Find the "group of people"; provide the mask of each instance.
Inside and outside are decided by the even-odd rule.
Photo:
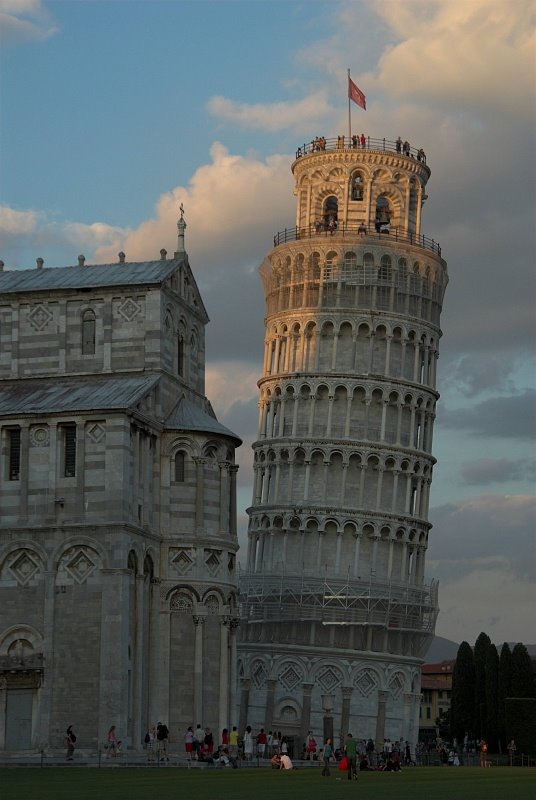
[[[402,141],[400,135],[395,142],[396,152],[403,154],[408,157],[412,156],[411,152],[411,148],[408,140]],[[421,147],[417,152],[417,160],[421,162],[426,163],[426,157],[423,149]]]
[[[160,760],[162,762],[166,761],[169,762],[168,746],[169,738],[169,729],[164,723],[158,722],[156,726],[152,725],[147,731],[144,738],[144,742],[147,753],[148,761]]]
[[[326,150],[326,138],[317,136],[308,145],[304,145],[304,148],[298,147],[296,151],[296,160],[308,152],[320,152]],[[408,140],[403,140],[399,135],[395,142],[395,151],[408,157],[412,156],[411,147]],[[361,135],[353,134],[350,136],[351,143],[349,147],[356,149],[360,148],[365,149],[367,146],[367,138],[363,132]],[[345,150],[345,134],[337,136],[336,150]],[[426,156],[424,151],[421,147],[417,152],[416,157],[418,161],[426,163]]]

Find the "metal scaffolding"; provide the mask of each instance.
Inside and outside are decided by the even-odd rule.
[[[239,600],[241,621],[246,624],[286,621],[319,623],[325,625],[371,626],[388,630],[418,632],[424,634],[433,633],[438,611],[437,595],[438,587],[437,582],[419,586],[407,583],[381,583],[372,579],[368,582],[348,579],[309,577],[302,575],[284,575],[278,576],[249,573],[242,573],[239,582]]]

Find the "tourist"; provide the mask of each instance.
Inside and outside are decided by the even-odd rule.
[[[229,736],[229,744],[231,758],[232,757],[236,759],[238,755],[238,734],[237,727],[233,726],[232,730]]]
[[[117,739],[115,731],[115,725],[112,725],[109,730],[107,736],[107,741],[105,747],[107,751],[107,758],[115,757],[117,750]]]
[[[66,760],[71,761],[73,760],[74,749],[75,749],[76,736],[72,729],[74,727],[70,724],[66,731],[65,741],[67,749],[66,756]]]
[[[161,762],[165,761],[169,762],[168,751],[167,747],[168,745],[169,730],[165,724],[158,721],[156,730],[159,758]]]
[[[510,762],[510,766],[513,766],[513,763],[516,751],[516,745],[514,739],[511,739],[507,747],[508,755],[509,753]]]
[[[257,736],[257,751],[259,758],[264,758],[265,755],[267,738],[264,728],[261,729]]]
[[[214,742],[213,735],[210,728],[206,727],[205,729],[204,744],[206,749],[209,754],[212,754],[214,750]]]
[[[306,738],[305,747],[305,760],[315,760],[316,756],[317,744],[315,739],[311,730],[310,729]]]
[[[271,765],[272,769],[280,769],[281,763],[280,754],[276,753],[272,756],[271,761]]]
[[[187,760],[191,760],[194,747],[193,745],[194,739],[194,735],[193,730],[191,726],[189,726],[184,736],[185,747],[186,755]]]
[[[399,136],[396,141],[395,146],[396,144],[396,151],[397,153],[401,153],[402,151],[402,140],[400,136]]]
[[[488,748],[486,740],[483,738],[480,742],[480,767],[487,767],[487,754]]]
[[[348,780],[357,779],[356,762],[356,758],[357,744],[351,733],[348,733],[344,748],[347,760],[347,774]]]
[[[198,724],[194,733],[194,739],[193,743],[197,758],[198,758],[204,742],[204,733],[202,728],[200,724]]]
[[[361,148],[365,149],[366,145],[366,138],[363,132],[360,137],[360,140]]]
[[[329,736],[325,742],[323,750],[322,755],[324,765],[321,775],[329,777],[330,775],[329,763],[333,755],[333,751],[332,740]]]
[[[280,758],[280,769],[285,770],[292,770],[293,766],[292,762],[290,758],[287,754],[282,754]]]
[[[243,740],[244,759],[247,761],[252,760],[253,754],[253,739],[251,726],[247,725],[244,735]]]
[[[152,762],[155,758],[156,738],[156,728],[153,724],[150,729],[147,730],[144,740],[146,748],[147,754],[147,760]]]

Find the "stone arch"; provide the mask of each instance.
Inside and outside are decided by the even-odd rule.
[[[382,687],[382,678],[381,673],[377,669],[370,665],[360,665],[355,668],[352,673],[352,684],[361,696],[367,698],[376,693]]]
[[[53,558],[53,569],[56,574],[55,585],[64,585],[83,584],[89,580],[93,583],[100,582],[100,571],[108,565],[100,543],[88,537],[78,536],[73,536],[57,548]]]
[[[18,641],[28,643],[29,648],[23,644],[23,650],[30,653],[42,652],[44,639],[40,631],[31,625],[24,623],[20,623],[9,627],[0,632],[0,656],[4,656],[9,654]]]
[[[0,559],[0,586],[26,586],[35,585],[42,576],[47,564],[46,553],[42,547],[31,541],[22,540],[16,543],[11,543],[4,549]]]

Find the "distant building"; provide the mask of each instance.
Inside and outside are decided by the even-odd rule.
[[[435,738],[438,732],[437,720],[444,714],[450,711],[452,684],[452,674],[456,660],[452,660],[445,660],[435,664],[424,664],[421,668],[421,692],[422,696],[419,717],[419,738],[425,741]]]
[[[228,723],[235,705],[236,555],[236,435],[219,423],[205,394],[205,328],[208,318],[184,249],[184,220],[180,217],[178,250],[171,260],[162,250],[160,260],[129,264],[121,252],[116,264],[86,265],[83,256],[75,267],[48,269],[39,258],[37,269],[0,272],[0,750],[21,750],[62,746],[66,727],[73,723],[81,748],[102,745],[112,724],[126,747],[140,748],[148,725],[163,720],[175,734],[198,721],[216,730]]]
[[[425,582],[425,558],[429,535],[428,507],[433,468],[432,441],[437,398],[436,377],[442,303],[449,276],[437,242],[421,232],[421,213],[430,172],[421,151],[399,152],[395,142],[368,138],[345,149],[343,136],[336,141],[320,138],[299,149],[292,167],[297,201],[295,224],[274,236],[274,245],[260,267],[266,300],[265,347],[261,376],[258,438],[254,445],[254,492],[249,514],[247,571],[240,579],[241,618],[239,660],[241,725],[276,727],[300,750],[310,728],[319,737],[335,734],[337,742],[350,730],[363,737],[418,740],[421,664],[434,631],[437,609],[437,584]]]

